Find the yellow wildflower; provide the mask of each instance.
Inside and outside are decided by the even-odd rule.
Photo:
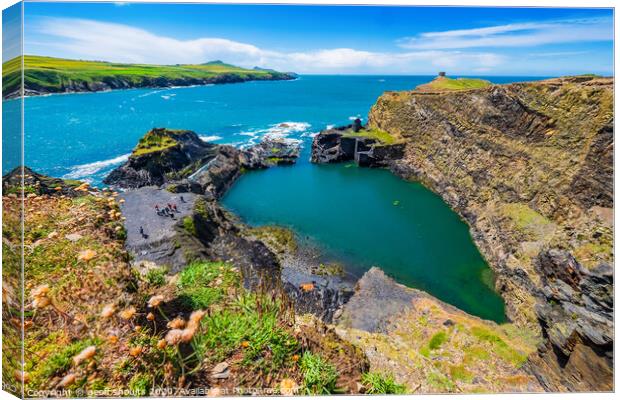
[[[293,395],[298,389],[297,383],[292,379],[288,378],[284,378],[280,383],[280,393],[283,395]]]
[[[181,329],[185,327],[185,322],[182,318],[178,317],[176,317],[176,318],[168,322],[167,327],[173,329]]]
[[[136,313],[136,311],[135,307],[132,306],[120,312],[119,315],[122,319],[128,320],[134,317]]]
[[[157,307],[163,302],[164,298],[164,296],[162,295],[154,295],[156,296],[152,296],[148,301],[148,307],[152,308]]]
[[[78,260],[87,262],[94,258],[97,254],[94,250],[88,249],[80,252],[79,252],[78,256]]]

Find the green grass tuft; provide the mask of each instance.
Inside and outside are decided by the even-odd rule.
[[[90,339],[84,339],[72,343],[60,349],[45,360],[37,367],[39,371],[38,375],[45,379],[48,379],[57,375],[59,376],[65,373],[72,365],[72,358],[87,347],[100,342]]]
[[[149,270],[148,270],[145,276],[146,281],[151,285],[157,287],[163,286],[166,282],[166,278],[167,268],[154,268]]]
[[[319,355],[315,355],[309,352],[305,352],[302,357],[301,362],[301,370],[303,374],[303,381],[304,385],[303,390],[306,395],[312,395],[331,394],[337,392],[336,383],[338,376],[338,374],[335,367],[321,358]]]
[[[239,286],[239,277],[237,273],[233,271],[231,266],[225,263],[217,262],[198,262],[189,265],[186,269],[181,272],[178,281],[179,297],[184,304],[193,309],[199,309],[206,308],[222,299],[227,290],[230,288]]]
[[[211,362],[220,362],[239,351],[243,353],[243,364],[267,372],[276,371],[292,363],[292,356],[300,349],[297,340],[280,325],[280,304],[271,300],[268,296],[252,294],[246,294],[241,296],[232,304],[223,309],[217,311],[202,322],[202,333],[196,336],[194,340],[194,347],[199,358],[206,358]]]
[[[433,335],[430,341],[428,346],[431,350],[435,350],[440,348],[444,342],[445,343],[447,341],[448,337],[446,333],[442,331],[437,333]]]
[[[401,385],[396,383],[392,375],[383,375],[379,373],[375,373],[367,372],[362,375],[362,383],[365,387],[365,394],[406,394],[406,385]]]
[[[451,378],[455,381],[459,381],[469,383],[471,383],[474,377],[473,373],[469,371],[462,365],[452,365],[449,367],[449,371]]]
[[[518,368],[522,366],[527,359],[527,355],[511,347],[496,334],[482,327],[473,327],[471,331],[475,337],[482,341],[490,344],[494,352],[506,361]]]
[[[441,373],[435,371],[431,371],[427,376],[427,381],[430,386],[442,392],[453,392],[455,388],[454,383],[450,381],[450,379]]]
[[[197,236],[197,233],[193,218],[190,216],[185,216],[182,221],[184,229],[189,233],[194,236]]]
[[[151,385],[151,381],[152,377],[146,374],[142,373],[138,373],[132,377],[128,385],[128,386],[131,391],[131,396],[148,396],[150,392]]]
[[[343,135],[345,137],[361,137],[373,139],[377,141],[382,144],[390,145],[396,143],[397,139],[389,133],[380,129],[376,128],[366,128],[368,129],[363,129],[355,133],[353,130],[346,131]]]

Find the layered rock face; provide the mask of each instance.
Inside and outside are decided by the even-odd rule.
[[[267,168],[276,165],[290,165],[295,164],[299,154],[299,146],[286,140],[268,138],[249,148],[243,152],[243,164],[249,168],[254,169]]]
[[[573,77],[536,82],[511,84],[466,91],[388,92],[381,96],[369,114],[369,127],[383,130],[405,141],[404,157],[387,161],[390,168],[405,179],[419,180],[443,197],[470,225],[473,238],[497,275],[496,286],[506,301],[508,316],[519,325],[539,330],[543,336],[538,357],[532,357],[531,366],[547,390],[608,390],[612,388],[613,277],[611,271],[613,260],[613,81],[609,78]]]

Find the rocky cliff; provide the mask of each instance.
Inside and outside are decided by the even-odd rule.
[[[142,137],[130,156],[127,162],[114,170],[104,179],[104,183],[127,188],[153,185],[158,186],[169,180],[171,176],[184,175],[201,165],[216,157],[218,152],[218,146],[202,141],[195,132],[184,130],[171,130],[163,128],[154,128]]]
[[[163,128],[154,128],[143,136],[133,150],[127,162],[115,169],[104,179],[104,183],[122,188],[137,188],[147,186],[160,186],[165,184],[171,192],[191,192],[210,195],[210,197],[217,198],[226,191],[244,169],[261,169],[276,165],[294,164],[299,154],[299,149],[296,144],[276,139],[267,139],[243,151],[228,145],[217,145],[203,141],[195,132],[187,130],[174,130]]]
[[[613,273],[613,79],[583,76],[505,85],[495,85],[475,90],[386,92],[370,110],[368,129],[384,131],[404,144],[403,156],[387,158],[384,163],[404,179],[418,180],[440,195],[469,225],[475,242],[497,275],[496,287],[506,300],[508,316],[519,325],[537,330],[542,336],[537,355],[530,356],[530,366],[547,390],[610,390],[613,386]]]
[[[24,92],[25,96],[34,96],[58,93],[95,92],[122,89],[145,88],[166,88],[217,84],[240,83],[251,81],[272,80],[292,80],[297,78],[294,74],[280,73],[247,75],[231,73],[202,78],[198,77],[180,77],[176,78],[144,76],[137,79],[133,79],[129,77],[115,76],[109,76],[99,80],[92,80],[92,81],[77,79],[73,80],[69,79],[65,80],[61,80],[59,84],[55,86],[44,83],[44,85],[34,79],[26,79],[25,83]],[[5,94],[4,98],[14,98],[19,96],[19,91],[12,91]]]
[[[421,291],[398,284],[377,268],[372,268],[357,282],[355,294],[344,306],[337,322],[336,332],[342,337],[360,347],[369,359],[371,370],[387,371],[395,376],[398,381],[407,385],[412,393],[472,393],[539,392],[544,390],[533,374],[522,367],[527,358],[527,354],[534,351],[535,345],[527,329],[519,329],[510,324],[499,325],[470,315]]]
[[[311,162],[318,163],[330,163],[348,161],[354,161],[361,166],[370,167],[385,167],[389,165],[391,160],[403,158],[404,142],[400,140],[395,140],[386,132],[370,129],[361,126],[358,118],[354,124],[324,130],[314,137],[312,145]]]

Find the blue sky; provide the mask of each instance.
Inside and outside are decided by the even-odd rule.
[[[548,76],[583,73],[613,74],[613,14],[611,9],[507,8],[346,6],[289,6],[245,5],[86,3],[37,3],[25,3],[25,53],[107,61],[173,64],[178,63],[199,63],[217,59],[247,67],[259,66],[303,73],[403,74],[432,74],[444,69],[453,75],[531,75]]]
[[[3,62],[7,61],[18,56],[21,52],[21,4],[17,3],[3,10],[2,17],[2,50]]]

